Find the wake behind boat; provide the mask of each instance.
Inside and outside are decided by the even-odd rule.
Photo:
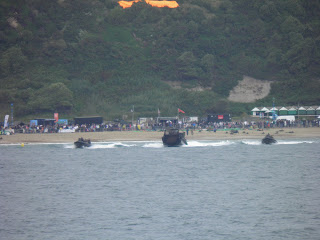
[[[171,147],[174,146],[179,146],[183,144],[187,145],[187,142],[185,138],[185,132],[179,132],[179,129],[173,128],[169,128],[164,131],[164,134],[162,138],[163,144],[163,145]]]
[[[273,135],[272,137],[269,133],[262,139],[262,143],[265,144],[270,144],[277,143],[277,142],[273,137]]]
[[[80,138],[75,142],[74,143],[75,147],[77,148],[90,147],[91,145],[91,140],[89,139],[83,139],[82,137]]]

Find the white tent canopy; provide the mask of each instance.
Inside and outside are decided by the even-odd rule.
[[[295,116],[278,116],[276,120],[288,120],[292,122],[293,121],[295,121]]]
[[[287,111],[288,109],[284,107],[280,108],[280,111]]]

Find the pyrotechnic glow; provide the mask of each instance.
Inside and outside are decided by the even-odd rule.
[[[138,2],[142,0],[135,0],[133,1],[120,1],[118,2],[121,7],[125,9],[126,8],[127,8],[131,7],[134,2]]]
[[[154,7],[160,7],[158,8],[167,7],[172,8],[176,8],[180,5],[175,1],[159,1],[145,0],[146,3]],[[142,1],[140,0],[135,0],[133,1],[120,1],[118,2],[121,7],[124,8],[128,8],[132,6],[133,4],[134,3]]]
[[[147,4],[149,4],[154,7],[159,7],[159,8],[163,7],[176,8],[179,6],[177,2],[175,1],[157,1],[145,0]]]

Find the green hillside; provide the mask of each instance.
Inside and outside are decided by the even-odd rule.
[[[122,9],[115,0],[54,0],[50,1],[34,0],[0,0],[0,113],[9,112],[10,104],[14,103],[15,116],[26,118],[30,116],[52,116],[54,112],[59,112],[61,116],[101,115],[108,119],[119,118],[129,113],[131,106],[135,106],[136,116],[156,116],[158,107],[163,115],[174,115],[179,107],[189,115],[204,115],[208,112],[231,112],[236,115],[249,110],[253,104],[232,103],[227,100],[230,91],[244,75],[274,81],[269,96],[253,105],[271,104],[273,96],[279,104],[294,105],[298,103],[306,105],[320,105],[320,2],[305,0],[262,0],[258,1],[240,0],[177,0],[180,6],[174,9],[153,7],[143,2],[136,3],[130,8]],[[171,81],[180,82],[181,89],[173,88],[167,83]],[[190,91],[195,87],[202,87],[205,91]]]

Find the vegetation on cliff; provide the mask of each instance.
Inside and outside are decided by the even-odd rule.
[[[299,104],[310,105],[319,104],[320,47],[320,1],[286,0],[281,1],[269,0],[254,1],[244,0],[180,0],[178,8],[157,8],[143,2],[134,3],[130,8],[122,9],[116,1],[104,0],[60,0],[54,1],[28,0],[0,0],[0,106],[2,111],[8,111],[11,102],[15,107],[15,114],[21,116],[51,114],[55,112],[66,115],[89,115],[98,114],[110,119],[130,113],[131,106],[135,105],[136,116],[156,116],[158,107],[164,115],[175,115],[178,106],[190,115],[203,115],[207,112],[231,112],[239,114],[250,109],[253,105],[232,103],[227,100],[230,91],[244,75],[261,79],[273,80],[271,95],[254,104],[271,104],[271,98],[275,97],[278,104],[295,105]],[[165,81],[181,81],[183,89],[172,89]],[[199,85],[208,90],[197,92],[187,90]]]

